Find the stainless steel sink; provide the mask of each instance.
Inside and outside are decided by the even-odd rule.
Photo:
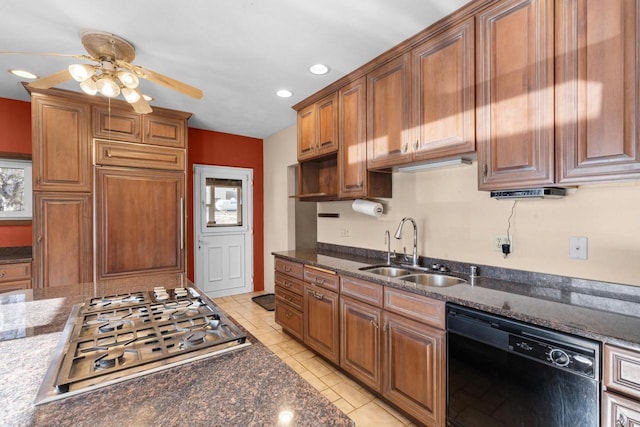
[[[403,276],[401,280],[407,281],[426,286],[441,287],[446,287],[456,285],[456,284],[467,283],[466,281],[457,277],[441,274],[421,273],[423,274],[412,274]]]
[[[381,265],[376,265],[372,266],[359,268],[362,271],[367,271],[371,273],[385,276],[390,277],[394,277],[405,276],[414,273],[414,272],[408,269],[403,268],[399,267],[385,265],[379,266]]]

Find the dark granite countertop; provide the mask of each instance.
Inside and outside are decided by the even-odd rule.
[[[32,261],[32,246],[26,246],[24,247],[0,247],[0,265],[5,264],[17,263],[30,262]]]
[[[141,290],[152,290],[155,285],[169,288],[194,286],[181,275],[158,275],[141,278],[15,292],[0,294],[0,402],[5,409],[0,414],[0,425],[15,426],[180,426],[184,425],[195,426],[332,426],[353,425],[352,421],[267,348],[248,333],[248,340],[253,344],[237,351],[192,362],[36,407],[33,403],[73,305],[91,297]],[[294,414],[293,421],[287,424],[278,421],[278,414],[286,409]]]
[[[487,277],[470,279],[468,275],[454,272],[448,273],[466,279],[467,283],[446,287],[425,286],[395,278],[391,278],[359,270],[363,267],[374,264],[383,264],[379,258],[368,257],[366,253],[353,255],[323,250],[273,252],[279,257],[319,267],[386,286],[469,307],[564,332],[593,339],[598,341],[640,350],[640,287],[529,273],[516,274],[511,271],[511,277],[523,279],[524,283]]]

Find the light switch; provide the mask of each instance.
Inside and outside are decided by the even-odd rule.
[[[588,247],[588,241],[587,237],[570,237],[569,250],[570,258],[574,259],[585,260],[587,259]]]

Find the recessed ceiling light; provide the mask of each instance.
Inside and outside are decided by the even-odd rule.
[[[314,64],[316,65],[312,65],[309,69],[310,72],[317,75],[323,75],[328,73],[329,71],[329,67],[323,64]]]
[[[151,96],[144,94],[142,95],[143,97],[146,101],[151,101],[155,99]]]
[[[276,95],[283,98],[288,98],[292,96],[293,94],[292,92],[286,89],[281,89],[276,92]]]
[[[36,79],[39,77],[38,76],[32,73],[25,70],[10,69],[9,72],[14,75],[23,78],[32,79]]]

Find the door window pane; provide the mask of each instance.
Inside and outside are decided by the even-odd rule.
[[[206,222],[206,227],[242,226],[242,180],[213,178],[206,178],[206,196],[205,200]]]

